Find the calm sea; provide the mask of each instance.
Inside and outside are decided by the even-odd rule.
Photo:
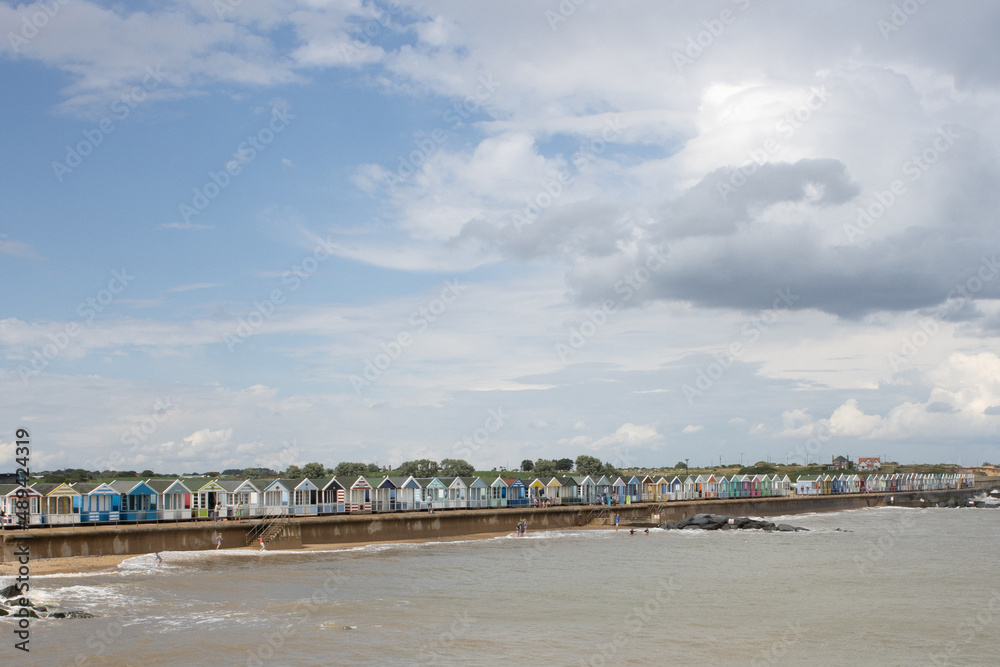
[[[406,664],[637,665],[670,663],[712,665],[995,665],[1000,663],[1000,577],[996,576],[1000,529],[1000,510],[883,508],[785,517],[781,520],[811,529],[800,533],[650,531],[650,535],[598,530],[564,531],[451,543],[385,545],[314,552],[169,552],[160,566],[151,555],[132,558],[112,573],[32,578],[35,599],[99,615],[96,619],[36,620],[31,629],[31,654],[15,652],[10,620],[0,619],[3,665],[302,665],[382,663]]]

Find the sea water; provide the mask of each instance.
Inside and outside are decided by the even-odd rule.
[[[778,518],[810,530],[796,533],[671,531],[566,530],[480,540],[378,545],[317,551],[219,551],[162,553],[162,565],[151,555],[137,556],[106,573],[32,577],[32,597],[46,604],[91,612],[97,619],[33,620],[29,655],[15,650],[12,621],[0,618],[3,665],[169,665],[470,664],[579,665],[664,664],[739,665],[997,665],[1000,645],[1000,577],[996,576],[1000,529],[1000,510],[880,508]]]

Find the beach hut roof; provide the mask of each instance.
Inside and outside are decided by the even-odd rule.
[[[42,495],[39,491],[31,487],[26,487],[16,484],[0,484],[0,495],[7,496],[15,494],[18,489],[27,489],[29,495],[41,497]]]
[[[174,490],[174,492],[188,493],[192,492],[178,479],[151,479],[146,481],[147,485],[158,493],[165,493],[172,487],[176,485],[179,489]]]
[[[128,495],[136,495],[140,494],[151,495],[155,495],[156,491],[141,480],[134,482],[130,480],[122,480],[120,481],[114,481],[109,485],[121,494]]]
[[[323,491],[329,488],[338,488],[344,490],[345,488],[343,484],[338,480],[334,477],[328,479],[325,484],[322,488]]]
[[[53,495],[66,495],[69,491],[68,495],[80,495],[78,491],[74,489],[69,485],[65,483],[37,483],[30,486],[33,488],[44,496]]]
[[[219,480],[218,483],[224,490],[231,493],[236,491],[237,488],[242,485],[243,482],[238,480]]]
[[[116,491],[106,483],[86,483],[83,482],[72,485],[82,495],[101,495],[116,494]]]

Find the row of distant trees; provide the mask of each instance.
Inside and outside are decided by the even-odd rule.
[[[288,478],[319,478],[333,476],[350,478],[363,475],[390,474],[401,476],[428,477],[458,477],[475,475],[476,468],[466,460],[446,458],[439,462],[429,459],[409,460],[393,468],[381,467],[374,463],[342,462],[331,468],[319,462],[311,462],[300,466],[291,464],[283,473],[267,468],[237,468],[201,473],[185,473],[185,476],[230,477],[242,477],[248,479],[256,479],[282,476]],[[574,460],[568,458],[525,460],[521,462],[520,472],[531,472],[541,478],[574,471],[582,475],[617,475],[619,470],[593,456],[581,455]],[[110,478],[149,478],[163,475],[148,469],[138,472],[132,470],[116,471],[90,471],[82,469],[68,469],[45,472],[44,481],[73,483]]]

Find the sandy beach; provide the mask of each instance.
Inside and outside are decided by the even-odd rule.
[[[33,559],[30,564],[32,576],[40,575],[86,573],[104,571],[114,571],[122,562],[141,554],[123,554],[118,555],[84,556],[61,558]],[[438,542],[448,542],[495,538],[513,534],[513,530],[508,532],[482,533],[454,537],[394,540],[390,542],[379,541],[345,542],[330,544],[310,544],[299,549],[289,550],[286,553],[296,553],[344,548],[353,548],[377,544],[427,543]],[[2,563],[0,567],[0,577],[16,576],[18,563]],[[237,549],[223,549],[224,552],[236,550],[258,552],[258,547],[241,547]],[[601,529],[605,527],[591,526],[573,529],[575,530],[594,529]]]

